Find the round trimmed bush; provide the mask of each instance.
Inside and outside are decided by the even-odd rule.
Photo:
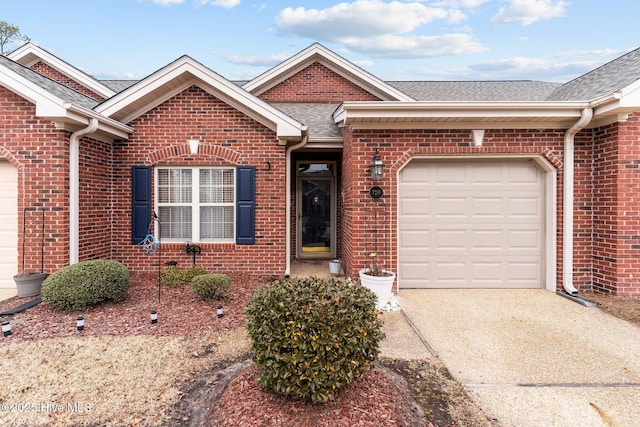
[[[43,282],[41,294],[42,301],[47,303],[57,309],[70,311],[75,310],[82,310],[105,301],[118,302],[124,300],[129,286],[129,273],[127,268],[119,262],[108,260],[90,260],[64,267],[51,275]]]
[[[348,279],[311,277],[305,278],[278,280],[254,293],[247,307],[247,328],[252,341],[252,357],[259,370],[258,382],[263,390],[309,400],[315,403],[333,400],[338,390],[371,368],[378,355],[380,342],[384,337],[381,320],[375,305],[376,297],[374,293],[359,284]]]
[[[225,297],[230,287],[231,281],[229,277],[223,274],[205,274],[194,277],[191,282],[191,286],[193,293],[204,299],[219,299]]]

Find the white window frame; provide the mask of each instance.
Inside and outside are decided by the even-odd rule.
[[[185,241],[201,243],[235,243],[236,237],[236,228],[237,220],[236,216],[237,180],[236,168],[225,166],[156,166],[154,172],[154,203],[155,211],[159,213],[159,207],[164,206],[191,206],[192,220],[192,235],[190,239],[174,238],[170,238],[162,237],[161,241],[169,243],[185,242]],[[159,203],[159,187],[158,183],[160,170],[177,170],[175,169],[192,170],[192,198],[191,203]],[[233,170],[233,201],[228,203],[200,203],[200,170]],[[200,239],[200,210],[201,206],[231,206],[233,214],[233,236],[230,238],[218,239]],[[161,233],[162,223],[160,226],[159,236]]]

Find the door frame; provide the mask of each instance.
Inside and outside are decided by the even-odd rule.
[[[336,173],[337,161],[307,160],[300,160],[296,162],[296,210],[295,214],[296,226],[296,256],[299,258],[326,258],[328,259],[336,257],[337,249],[337,220]],[[329,195],[330,205],[330,225],[331,229],[330,238],[330,252],[302,252],[302,192],[303,186],[302,184],[304,180],[320,180],[329,181],[330,197]],[[332,174],[320,176],[306,176],[299,174],[301,164],[327,164],[332,165]]]

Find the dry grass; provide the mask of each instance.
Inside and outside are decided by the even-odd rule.
[[[0,361],[3,387],[0,391],[0,425],[46,426],[59,425],[144,426],[159,425],[167,421],[166,411],[181,399],[181,386],[190,381],[196,373],[208,370],[223,361],[245,357],[251,343],[242,328],[230,331],[210,332],[198,337],[160,337],[144,336],[69,338],[59,338],[23,343],[0,348]],[[85,412],[73,412],[69,405],[79,404]]]

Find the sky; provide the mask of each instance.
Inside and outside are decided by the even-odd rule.
[[[564,83],[640,46],[640,25],[634,22],[640,11],[638,0],[428,0],[390,1],[386,0],[318,1],[287,0],[276,1],[228,0],[0,0],[0,20],[16,26],[37,45],[98,79],[141,79],[183,55],[188,55],[229,80],[249,80],[317,42],[385,81],[428,80],[535,80]]]

